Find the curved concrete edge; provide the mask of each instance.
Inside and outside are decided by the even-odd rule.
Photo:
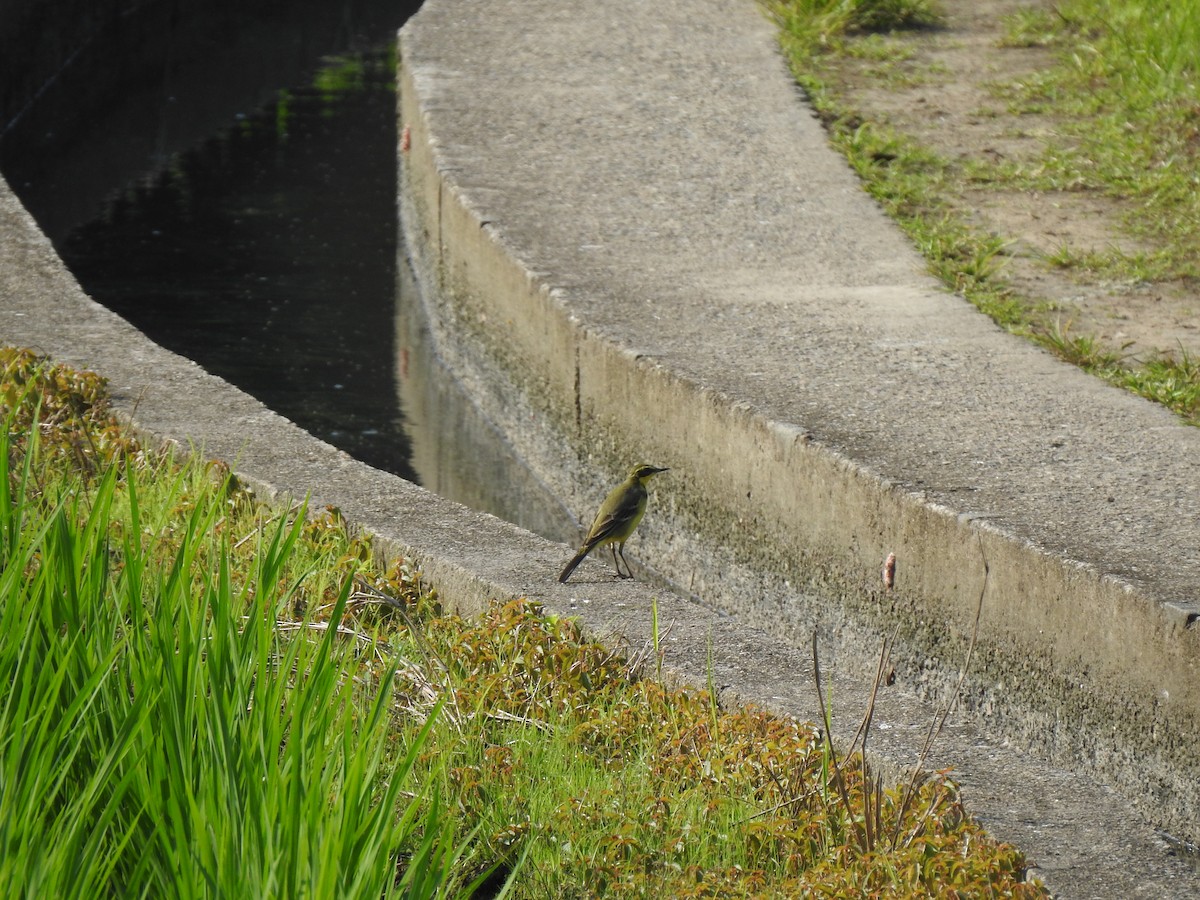
[[[766,416],[753,402],[680,375],[669,365],[590,327],[544,276],[526,265],[476,208],[472,190],[438,156],[438,106],[402,51],[400,116],[410,135],[402,167],[403,220],[433,318],[442,320],[440,349],[467,380],[537,472],[582,511],[625,464],[625,446],[674,471],[656,484],[656,507],[639,534],[637,550],[674,584],[802,647],[814,624],[832,632],[844,666],[870,672],[878,635],[898,628],[898,655],[910,688],[943,696],[952,686],[972,628],[987,564],[986,608],[968,691],[970,706],[995,730],[1063,765],[1090,768],[1139,800],[1148,816],[1192,835],[1197,829],[1196,752],[1200,646],[1192,603],[1164,601],[1094,567],[1056,554],[965,510],[951,510],[810,439],[804,428]],[[900,559],[899,591],[888,595],[879,583],[879,565],[891,551]]]
[[[401,33],[399,116],[408,136],[401,157],[402,220],[440,351],[537,474],[583,515],[629,460],[628,451],[674,470],[656,483],[654,508],[637,537],[637,551],[675,586],[801,648],[815,626],[827,638],[842,675],[871,673],[880,634],[898,633],[897,666],[902,686],[923,696],[945,697],[956,681],[983,591],[984,613],[965,698],[977,724],[1062,765],[1094,773],[1132,797],[1145,816],[1195,837],[1200,829],[1200,758],[1195,738],[1200,722],[1200,650],[1195,593],[1175,593],[1176,581],[1132,580],[1022,534],[1022,525],[937,501],[772,414],[775,404],[698,374],[691,357],[673,356],[655,336],[621,328],[599,310],[614,299],[587,276],[555,269],[544,222],[530,228],[529,213],[497,179],[499,169],[521,165],[508,143],[530,152],[533,146],[497,129],[497,115],[512,115],[514,134],[538,123],[538,113],[481,115],[471,75],[506,67],[458,64],[454,2],[423,10]],[[990,348],[1007,340],[964,303],[948,304],[925,285],[907,282],[881,286],[817,288],[846,304],[877,302],[877,293],[903,296],[927,323],[968,348]],[[1179,435],[1164,413],[1071,373],[1064,388],[1086,408],[1117,409],[1138,427]],[[1060,364],[1013,340],[1006,352],[1022,374],[1061,378]],[[899,588],[890,594],[878,584],[879,564],[890,551],[900,558]],[[567,119],[590,120],[596,110],[570,104],[579,94],[562,90]],[[533,141],[553,145],[538,162],[565,151],[543,123]],[[557,197],[545,217],[560,224],[572,198]],[[472,29],[472,57],[488,57],[490,45]],[[547,40],[526,27],[522,40],[544,53]],[[598,52],[591,45],[562,51],[570,59]],[[493,17],[483,30],[505,32]],[[560,22],[546,29],[564,40]]]
[[[818,713],[807,654],[786,646],[766,634],[668,593],[639,583],[612,583],[599,563],[584,563],[575,582],[563,589],[550,579],[570,550],[487,515],[469,510],[347,457],[188,360],[159,347],[123,320],[86,297],[4,181],[0,178],[0,340],[103,375],[108,380],[116,411],[146,437],[230,462],[237,474],[263,497],[284,504],[309,496],[311,509],[333,504],[353,523],[374,535],[382,551],[412,560],[447,603],[469,613],[495,599],[526,597],[544,604],[549,611],[577,617],[587,633],[636,653],[652,646],[651,605],[657,603],[667,679],[699,687],[715,684],[723,703],[746,702],[811,719]],[[966,804],[999,838],[1013,841],[1029,853],[1037,874],[1069,896],[1194,896],[1196,881],[1190,869],[1166,855],[1165,843],[1109,792],[1073,774],[997,749],[966,724],[952,719],[927,763],[930,768],[955,764]],[[872,744],[897,767],[914,765],[911,737],[928,726],[930,709],[897,692],[883,691],[876,720],[900,724],[892,730],[875,730]],[[836,729],[848,736],[855,728],[866,697],[857,681],[833,673]]]

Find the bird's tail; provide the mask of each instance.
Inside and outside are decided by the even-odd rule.
[[[568,562],[560,574],[559,579],[560,583],[565,583],[573,572],[587,555],[591,547],[585,546]]]

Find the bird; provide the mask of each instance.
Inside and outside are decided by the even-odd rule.
[[[559,576],[559,582],[565,583],[576,568],[591,551],[597,547],[608,545],[612,553],[618,576],[624,578],[633,577],[623,553],[624,545],[639,524],[645,512],[648,497],[646,482],[652,477],[670,469],[639,463],[631,468],[627,478],[613,489],[601,505],[589,530],[577,553],[566,565]],[[617,554],[625,564],[626,573],[622,573]]]

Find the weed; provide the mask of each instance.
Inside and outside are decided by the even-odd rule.
[[[1139,367],[1126,369],[1112,374],[1112,380],[1146,397],[1175,410],[1191,424],[1200,425],[1200,361],[1181,348],[1178,355],[1162,353],[1149,360]]]
[[[808,53],[840,42],[848,34],[875,34],[905,29],[929,27],[940,21],[937,6],[932,0],[766,0],[766,9],[780,24],[795,50]]]
[[[1005,17],[1005,34],[1002,40],[1002,46],[1017,48],[1046,47],[1057,45],[1063,41],[1063,33],[1068,22],[1056,11],[1032,7],[1019,9]]]
[[[1039,334],[1040,341],[1060,358],[1093,373],[1104,376],[1120,369],[1123,359],[1089,335],[1071,335],[1070,330],[1070,322],[1054,321],[1052,326]]]

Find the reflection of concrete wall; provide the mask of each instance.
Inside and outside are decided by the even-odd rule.
[[[398,273],[396,334],[400,357],[397,366],[397,390],[412,447],[411,464],[424,488],[478,510],[489,512],[550,539],[573,543],[577,538],[575,522],[563,505],[526,466],[497,428],[478,409],[455,378],[440,361],[407,260],[398,260]]]

